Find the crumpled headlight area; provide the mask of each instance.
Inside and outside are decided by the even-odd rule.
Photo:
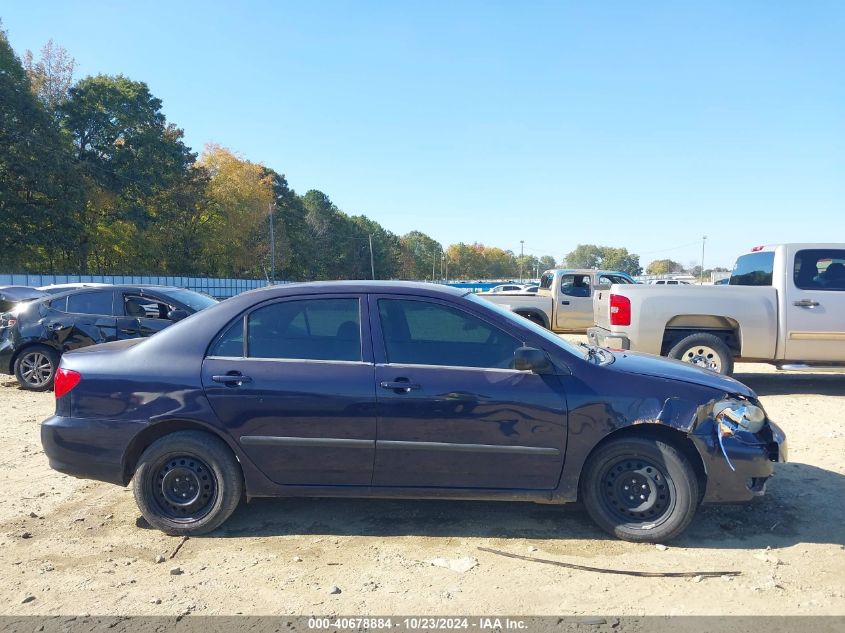
[[[754,435],[762,430],[766,422],[767,417],[763,408],[745,400],[735,399],[726,399],[715,404],[713,411],[713,416],[716,423],[717,434],[719,445],[728,464],[732,470],[736,470],[729,457],[724,444],[726,438],[735,437],[741,441],[753,440],[755,438],[742,437],[747,434]]]
[[[741,431],[755,434],[761,430],[766,420],[765,411],[760,407],[745,401],[737,400],[726,400],[715,404],[713,411],[714,417],[718,424],[719,433],[727,436],[734,435]]]

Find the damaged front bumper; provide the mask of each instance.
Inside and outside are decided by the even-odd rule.
[[[762,430],[749,438],[737,436],[720,437],[716,423],[712,421],[701,425],[689,436],[701,456],[707,478],[707,484],[703,501],[711,503],[724,503],[748,501],[765,493],[767,483],[774,474],[774,463],[787,461],[787,444],[785,434],[775,423],[768,420]]]

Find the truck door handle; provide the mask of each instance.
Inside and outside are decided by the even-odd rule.
[[[407,380],[387,381],[382,381],[380,384],[381,388],[397,391],[397,393],[408,393],[412,390],[420,389],[420,385],[411,383]]]
[[[212,376],[212,380],[216,382],[225,384],[232,387],[239,386],[244,383],[252,382],[252,378],[248,376],[245,376],[239,373],[232,373],[224,375],[216,375]]]
[[[566,300],[560,302],[562,303],[560,304],[565,305],[570,305],[570,301]]]
[[[803,300],[795,301],[792,305],[799,307],[812,308],[816,307],[820,305],[820,303],[813,300],[805,299]]]

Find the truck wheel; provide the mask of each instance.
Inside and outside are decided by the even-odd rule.
[[[624,437],[609,442],[595,451],[585,467],[581,480],[581,497],[588,513],[598,526],[619,538],[627,541],[661,543],[677,537],[688,527],[695,513],[699,497],[698,480],[692,466],[683,454],[666,442],[644,437]]]
[[[712,334],[704,333],[696,333],[683,338],[669,350],[668,357],[680,360],[721,374],[728,375],[732,374],[734,362],[732,353],[722,339]]]
[[[14,366],[15,376],[20,386],[24,389],[34,391],[45,391],[52,387],[59,361],[59,355],[55,350],[43,345],[34,345],[24,350],[15,361]]]
[[[244,488],[242,471],[231,450],[222,440],[207,433],[195,431],[180,431],[162,437],[151,444],[140,456],[133,478],[133,491],[137,505],[145,519],[154,527],[170,535],[191,535],[207,533],[219,527],[233,512],[242,498]]]

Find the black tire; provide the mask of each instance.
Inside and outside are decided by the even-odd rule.
[[[15,360],[14,367],[15,376],[22,389],[33,391],[43,391],[51,389],[54,383],[56,370],[59,364],[60,356],[54,349],[44,345],[34,345],[24,349]]]
[[[697,333],[685,337],[675,344],[668,352],[667,357],[690,363],[724,375],[732,375],[734,363],[732,352],[720,337],[707,333]]]
[[[540,326],[545,328],[546,326],[544,319],[535,313],[523,313],[520,315],[528,320],[533,322]]]
[[[581,481],[581,496],[588,513],[597,525],[610,534],[627,541],[661,543],[674,539],[684,531],[693,519],[699,500],[699,483],[692,465],[682,453],[664,441],[642,437],[626,437],[610,441],[596,450],[584,468]]]
[[[133,478],[133,491],[139,510],[150,525],[170,535],[196,535],[210,532],[226,521],[236,508],[243,495],[244,488],[242,471],[230,448],[219,438],[201,431],[179,431],[158,439],[145,450],[139,459]]]

